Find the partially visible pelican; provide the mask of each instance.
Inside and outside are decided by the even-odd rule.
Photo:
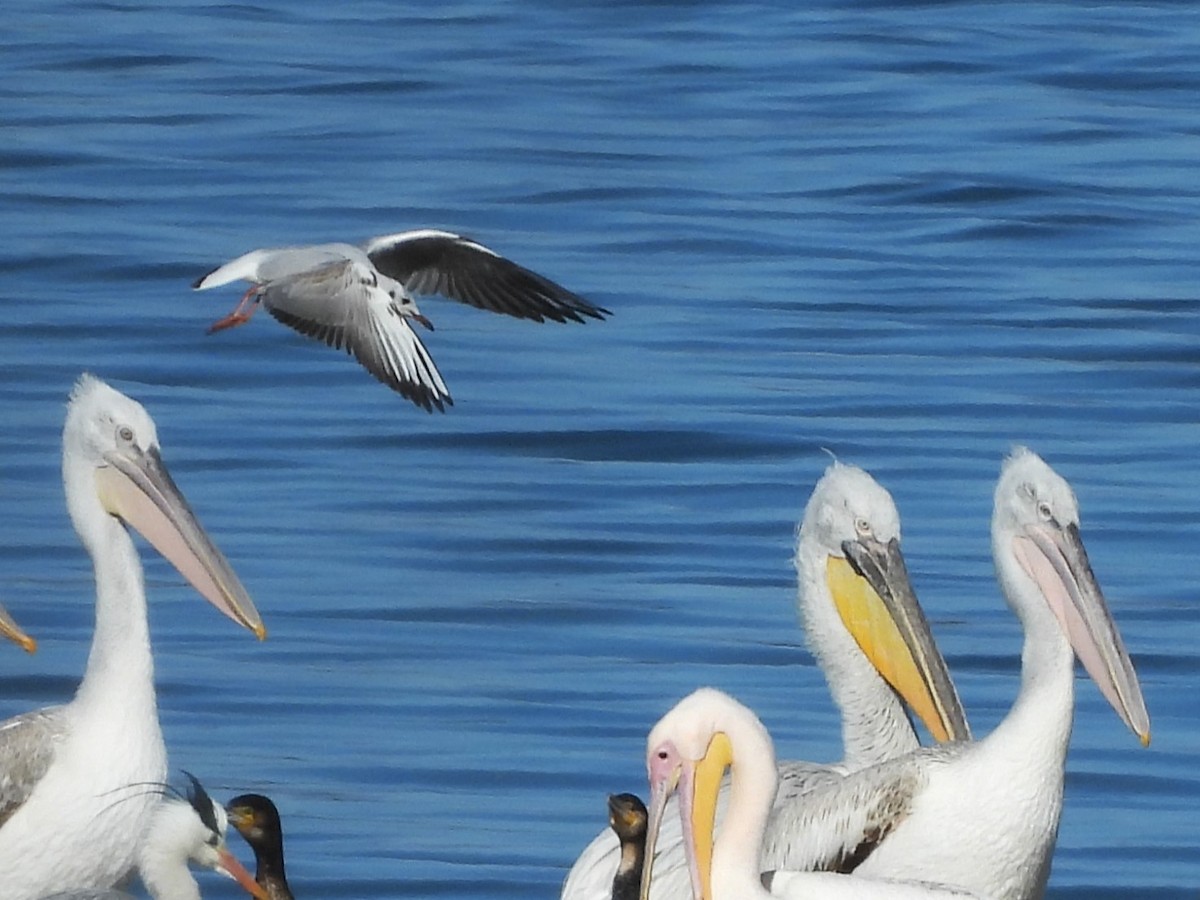
[[[244,794],[234,798],[225,805],[229,820],[253,850],[256,860],[255,882],[265,891],[267,900],[294,900],[286,878],[281,819],[276,806],[268,797],[258,794]]]
[[[609,820],[610,827],[618,838],[621,850],[619,863],[612,885],[611,900],[638,900],[645,859],[645,848],[648,813],[644,803],[635,794],[623,793],[608,796]]]
[[[432,329],[430,321],[420,312],[412,295],[437,294],[486,310],[535,321],[584,322],[586,317],[602,320],[608,311],[468,238],[439,230],[417,230],[375,237],[361,247],[343,243],[252,250],[197,279],[192,288],[202,290],[244,279],[253,285],[232,313],[212,325],[209,333],[246,323],[260,302],[278,321],[338,349],[345,348],[376,378],[427,411],[454,403],[429,353],[409,324],[410,319]]]
[[[205,533],[162,462],[154,423],[141,405],[86,373],[72,391],[63,436],[63,476],[68,508],[76,531],[92,558],[96,583],[96,625],[87,667],[74,699],[68,704],[27,713],[0,724],[0,896],[8,900],[36,900],[54,891],[110,888],[134,866],[136,849],[157,801],[139,786],[165,781],[166,753],[158,720],[142,570],[128,526],[136,528],[213,606],[263,639],[266,631],[255,607],[227,561]]]
[[[23,631],[4,607],[0,605],[0,635],[19,645],[28,653],[35,653],[37,646],[36,641]]]
[[[212,800],[199,782],[189,774],[190,787],[186,794],[164,795],[152,812],[147,830],[138,852],[138,872],[153,900],[201,900],[199,886],[188,869],[189,861],[233,879],[257,900],[272,900],[225,846],[227,822],[224,810]],[[116,889],[89,889],[52,894],[47,900],[133,900],[132,895]]]
[[[1104,599],[1080,537],[1078,503],[1068,483],[1030,450],[1017,447],[1004,464],[994,497],[992,546],[999,582],[1025,633],[1020,691],[1010,712],[991,734],[977,742],[928,748],[855,772],[839,784],[815,789],[804,798],[805,821],[795,831],[811,849],[816,868],[853,857],[855,876],[915,882],[933,881],[997,900],[1031,900],[1044,894],[1062,808],[1065,759],[1072,724],[1074,697],[1074,651],[1121,719],[1145,745],[1150,742],[1149,719],[1134,669]]]
[[[706,688],[687,696],[656,724],[648,736],[646,757],[651,796],[646,849],[650,857],[670,796],[677,792],[695,900],[767,900],[772,897],[831,900],[960,900],[977,895],[941,886],[866,879],[846,874],[778,871],[762,877],[759,861],[762,843],[778,782],[773,745],[767,730],[750,710],[716,689]],[[728,804],[718,838],[713,839],[717,793],[727,768],[731,773]],[[648,898],[654,875],[651,862],[644,872],[641,898]]]
[[[763,844],[763,869],[808,869],[817,863],[803,834],[805,822],[803,794],[821,784],[835,784],[849,772],[919,748],[918,738],[903,706],[907,701],[938,741],[970,739],[970,733],[962,706],[909,580],[900,545],[900,518],[890,494],[862,469],[834,462],[815,486],[798,529],[795,563],[798,577],[797,603],[810,645],[842,715],[843,763],[832,765],[787,760],[779,764],[780,785]],[[585,849],[565,878],[562,900],[606,900],[620,852],[612,834],[606,830]],[[668,815],[658,838],[653,900],[686,900],[690,888],[678,819]],[[851,868],[856,860],[849,858],[826,866],[839,870]]]

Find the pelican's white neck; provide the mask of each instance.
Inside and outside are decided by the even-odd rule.
[[[824,555],[805,543],[802,536],[796,559],[798,579],[798,605],[808,643],[826,678],[833,700],[840,709],[845,768],[852,771],[908,753],[920,746],[916,733],[899,698],[871,664],[841,621],[826,581]]]
[[[760,853],[769,814],[775,799],[778,779],[773,745],[769,735],[756,717],[746,711],[724,729],[730,740],[732,757],[729,804],[713,847],[712,876],[713,900],[743,900],[767,895],[760,880]]]
[[[996,537],[993,548],[999,582],[1009,603],[1021,622],[1024,633],[1020,690],[1011,711],[992,734],[1022,741],[1028,753],[1040,752],[1057,761],[1053,768],[1060,774],[1072,725],[1074,698],[1074,654],[1068,639],[1038,588],[1016,560],[1009,535],[1001,534]]]
[[[1045,885],[1062,810],[1065,760],[1072,725],[1074,694],[1074,658],[1072,648],[1041,593],[1016,560],[1010,547],[1011,536],[995,540],[993,548],[1000,585],[1024,629],[1020,691],[1009,713],[991,734],[974,746],[972,754],[992,783],[1003,785],[1007,815],[1019,817],[1026,845],[1023,865],[1025,871],[1038,873],[1030,883]]]
[[[68,506],[78,535],[92,558],[96,587],[95,629],[87,666],[76,696],[76,704],[101,706],[118,698],[124,711],[136,711],[152,720],[157,731],[157,716],[153,677],[153,660],[150,643],[142,569],[133,540],[119,520],[107,513],[97,500],[91,468],[78,466],[65,473]]]

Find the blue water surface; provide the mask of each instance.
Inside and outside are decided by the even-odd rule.
[[[1020,632],[994,584],[988,535],[992,487],[1004,453],[1026,442],[1074,483],[1091,558],[1141,675],[1155,741],[1144,751],[1082,674],[1051,898],[1194,897],[1199,882],[1197,749],[1200,325],[1195,286],[1200,277],[1200,11],[1185,3],[825,2],[256,2],[12,0],[0,33],[0,598],[42,643],[36,658],[0,651],[0,715],[68,699],[84,666],[93,617],[91,568],[64,512],[59,464],[64,399],[79,372],[90,369],[146,403],[177,481],[254,596],[271,634],[262,646],[217,614],[145,547],[162,719],[174,766],[196,772],[217,796],[261,789],[284,810],[293,885],[303,898],[552,898],[575,855],[604,823],[607,792],[645,789],[642,756],[646,730],[677,699],[702,683],[727,689],[760,712],[785,758],[838,759],[837,716],[796,624],[791,553],[795,522],[831,453],[872,470],[901,506],[909,568],[979,735],[1003,717],[1018,687]],[[206,338],[204,327],[234,306],[236,289],[193,295],[189,283],[219,262],[257,246],[364,238],[419,226],[464,231],[614,311],[608,323],[537,326],[430,299],[423,306],[438,328],[425,339],[456,399],[450,413],[428,416],[375,382],[352,361],[259,316],[248,327]],[[237,897],[233,884],[201,874],[206,897]]]

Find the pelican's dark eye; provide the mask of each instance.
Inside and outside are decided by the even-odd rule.
[[[1044,501],[1038,503],[1037,509],[1038,514],[1043,521],[1051,521],[1053,518],[1053,513],[1050,504]]]
[[[658,758],[661,760],[666,760],[670,757],[666,750],[660,750],[658,753]]]
[[[120,441],[124,443],[132,443],[134,440],[134,431],[128,426],[120,426],[117,431],[117,435]]]

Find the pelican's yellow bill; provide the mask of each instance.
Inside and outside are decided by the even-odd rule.
[[[883,600],[846,558],[830,556],[827,560],[826,571],[827,584],[842,621],[864,654],[879,673],[900,695],[927,727],[934,738],[940,742],[948,741],[949,735],[927,681]]]
[[[697,871],[700,879],[702,900],[713,900],[711,877],[712,857],[717,801],[722,780],[733,759],[732,747],[728,736],[723,732],[717,732],[712,738],[704,757],[695,766],[692,782],[692,806],[691,810],[692,836]]]

